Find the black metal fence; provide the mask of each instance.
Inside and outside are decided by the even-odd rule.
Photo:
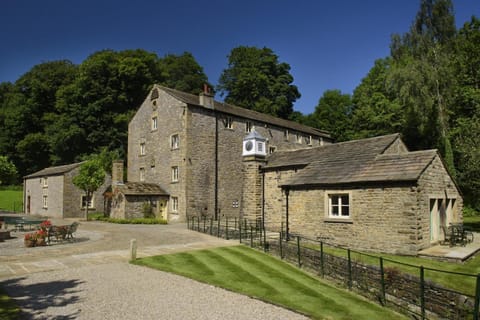
[[[190,217],[187,224],[190,229],[227,239],[237,239],[242,243],[269,253],[296,265],[301,268],[344,286],[370,299],[394,308],[415,318],[428,319],[432,318],[457,319],[479,319],[480,285],[480,274],[471,274],[448,271],[418,266],[331,245],[321,241],[309,239],[300,235],[288,235],[288,240],[284,232],[264,232],[262,221],[258,220],[254,223],[234,218],[227,218],[216,220],[204,217]],[[448,277],[453,282],[466,285],[459,289],[452,289],[434,282],[432,278]],[[437,277],[431,277],[435,272]]]

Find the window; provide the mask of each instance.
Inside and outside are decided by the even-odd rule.
[[[144,155],[146,154],[146,150],[145,143],[143,142],[141,143],[140,144],[140,155]]]
[[[179,168],[177,166],[173,166],[171,172],[172,172],[171,179],[172,177],[172,182],[178,182],[179,174]]]
[[[308,145],[312,145],[312,136],[309,136],[305,137],[306,144]]]
[[[85,209],[85,208],[87,204],[87,198],[86,196],[82,196],[81,199],[81,208],[84,209]],[[93,198],[93,196],[88,199],[88,208],[94,208],[93,203],[94,203]]]
[[[43,195],[43,208],[48,208],[48,197],[47,195]]]
[[[329,207],[329,217],[334,218],[350,218],[350,202],[349,198],[350,198],[349,194],[330,194],[328,195]]]
[[[302,142],[302,138],[301,134],[297,133],[296,135],[296,139],[297,143],[301,144]]]
[[[48,187],[48,178],[46,177],[45,176],[42,180],[43,184],[43,187]]]
[[[276,151],[276,147],[274,146],[270,146],[269,149],[269,154],[271,154],[275,152]]]
[[[246,133],[250,133],[252,130],[252,122],[248,121],[245,124],[245,131]]]
[[[171,136],[171,149],[178,149],[179,147],[179,135],[177,134]]]
[[[284,131],[284,139],[288,141],[289,137],[289,132],[286,128]]]
[[[173,212],[178,212],[178,198],[176,197],[172,197],[172,204],[171,208]]]
[[[153,116],[152,119],[152,121],[151,126],[152,130],[157,130],[158,126],[158,120],[157,116]]]
[[[226,117],[224,120],[224,124],[225,128],[230,129],[234,128],[233,127],[233,121],[232,117]]]
[[[258,152],[263,152],[263,142],[257,142],[257,148]]]
[[[144,180],[145,182],[145,168],[141,167],[139,170],[139,176],[140,174],[139,180],[143,182]]]

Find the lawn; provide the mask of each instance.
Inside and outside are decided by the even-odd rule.
[[[242,246],[235,246],[167,255],[144,258],[136,260],[133,263],[177,274],[233,291],[294,310],[316,319],[369,319],[402,318],[402,316],[343,289],[339,289],[296,268],[278,259],[258,251]]]
[[[4,187],[0,189],[0,210],[11,211],[21,212],[23,208],[22,206],[23,200],[23,194],[22,187]]]

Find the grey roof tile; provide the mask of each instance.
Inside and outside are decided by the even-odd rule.
[[[78,162],[80,163],[77,163],[65,165],[50,167],[41,170],[26,176],[23,177],[27,179],[38,177],[52,176],[64,174],[78,167],[82,164],[82,162]]]

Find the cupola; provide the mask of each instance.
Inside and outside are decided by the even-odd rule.
[[[254,128],[243,140],[243,149],[242,156],[257,156],[264,157],[267,155],[266,148],[266,139],[259,134]]]

